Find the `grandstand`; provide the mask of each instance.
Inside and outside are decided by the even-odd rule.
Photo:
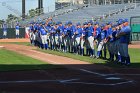
[[[104,23],[108,21],[115,21],[119,18],[126,18],[131,19],[129,18],[136,15],[138,16],[140,15],[139,13],[140,9],[139,4],[133,3],[127,3],[125,4],[119,4],[103,5],[98,5],[92,4],[94,5],[84,4],[75,4],[70,6],[64,7],[62,8],[64,9],[60,9],[56,10],[55,11],[40,15],[30,19],[26,19],[26,20],[21,22],[21,24],[25,25],[26,24],[30,21],[37,20],[40,18],[43,20],[47,19],[49,17],[54,17],[52,18],[56,21],[60,21],[65,22],[69,20],[74,22],[73,23],[79,22],[83,22],[89,20],[98,21],[102,23]]]
[[[54,17],[54,20],[58,21],[59,20],[63,21],[61,22],[66,22],[68,19],[74,22],[74,23],[78,21],[81,22],[88,21],[86,20],[101,21],[103,18],[104,20],[106,16],[108,19],[111,15],[112,14],[116,12],[116,13],[119,12],[125,9],[126,8],[131,8],[135,6],[133,4],[133,6],[129,4],[116,4],[114,5],[106,5],[90,6],[86,7],[81,9],[77,11],[73,11],[73,12],[58,16],[59,17]],[[116,16],[118,14],[115,14],[115,15]]]

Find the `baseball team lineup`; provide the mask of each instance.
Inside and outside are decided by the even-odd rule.
[[[99,58],[107,59],[107,53],[109,53],[109,62],[120,63],[123,65],[129,66],[130,64],[130,59],[128,51],[128,47],[130,39],[131,30],[129,26],[129,20],[127,19],[119,19],[115,21],[117,22],[109,22],[105,24],[99,24],[99,22],[94,22],[91,20],[88,21],[83,23],[77,22],[75,26],[71,21],[69,21],[64,23],[64,24],[60,21],[55,22],[52,18],[50,18],[45,21],[30,22],[29,25],[30,25],[28,28],[31,44],[38,47],[42,49],[46,49],[60,51],[64,53],[69,52],[67,53],[72,53],[78,55],[85,56],[89,56],[89,57],[98,59]]]

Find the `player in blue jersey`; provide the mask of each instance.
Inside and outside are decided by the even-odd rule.
[[[114,61],[114,57],[116,50],[115,44],[116,42],[116,37],[117,31],[115,23],[112,27],[112,33],[110,37],[110,48],[111,52],[110,50],[111,56],[111,60],[109,60],[113,62]]]
[[[59,41],[60,29],[58,27],[59,23],[56,23],[54,26],[53,32],[54,38],[54,46],[55,50],[58,50],[59,48]]]
[[[85,47],[84,46],[83,44],[85,44],[86,50],[86,56],[90,56],[90,48],[88,40],[88,24],[89,23],[85,22],[83,24],[83,30],[84,34],[83,38],[83,42],[81,42],[82,44],[81,45],[82,47],[81,48]]]
[[[67,33],[67,42],[68,52],[72,52],[72,38],[73,34],[72,23],[71,21],[68,22]]]
[[[111,46],[112,38],[111,40],[112,32],[113,32],[112,29],[112,22],[108,22],[107,25],[107,34],[106,38],[107,42],[107,46],[109,54],[109,61],[112,61],[111,57],[112,58],[111,52],[112,50],[111,51]]]
[[[34,27],[33,22],[30,22],[29,31],[30,40],[31,44],[34,44],[34,39],[33,41],[34,35]]]
[[[51,22],[49,22],[47,27],[49,34],[49,41],[50,49],[53,50],[54,48],[54,30],[53,23]]]
[[[15,27],[16,37],[17,38],[19,38],[19,31],[20,27],[18,22]]]
[[[68,26],[68,22],[66,22],[64,28],[64,30],[62,34],[62,40],[63,48],[63,52],[67,52],[68,48],[67,44],[69,44],[67,42],[68,38],[67,40],[68,36],[68,32],[67,34]]]
[[[42,25],[41,23],[39,29],[40,36],[42,43],[41,48],[43,49],[47,49],[48,48],[47,39],[47,33],[44,28],[45,24],[43,21]]]
[[[97,21],[94,25],[94,34],[93,32],[95,43],[96,41],[97,49],[99,45],[101,42],[102,44],[101,37],[101,27],[100,27],[98,22]],[[102,51],[100,50],[99,48],[100,52]],[[99,55],[99,52],[98,53]],[[97,58],[98,58],[98,57],[97,56]]]
[[[106,32],[105,25],[103,23],[101,26],[101,31],[99,36],[98,37],[98,43],[99,41],[97,51],[97,57],[95,58],[99,58],[101,56],[102,58],[102,49],[104,49],[104,60],[106,57],[106,50],[105,41],[104,41],[106,37]]]
[[[7,26],[5,22],[3,25],[3,38],[4,40],[7,36]]]
[[[62,51],[63,46],[64,48],[62,36],[64,32],[64,27],[62,23],[63,22],[58,22],[57,25],[58,23],[58,28],[60,32],[59,33],[58,41],[59,43],[59,50]]]
[[[130,65],[130,57],[128,51],[128,46],[130,38],[131,30],[131,29],[128,24],[128,19],[124,19],[126,20],[123,20],[123,24],[121,25],[123,25],[120,32],[117,37],[120,37],[120,51],[121,59],[121,63],[126,65]]]
[[[80,23],[78,22],[76,25],[76,31],[74,32],[75,36],[75,40],[76,44],[75,43],[76,50],[76,52],[75,50],[76,54],[80,54],[80,38],[82,35],[82,28]]]
[[[91,59],[93,57],[94,58],[95,57],[94,44],[93,30],[92,24],[89,22],[88,21],[88,26],[86,30],[87,41],[88,41],[90,47],[89,50]]]
[[[39,47],[40,46],[39,39],[38,31],[39,29],[39,23],[37,21],[34,26],[34,34],[35,36],[34,45]]]

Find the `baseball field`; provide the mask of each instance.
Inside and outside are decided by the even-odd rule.
[[[120,64],[109,63],[105,60],[99,59],[93,59],[85,56],[81,56],[68,53],[64,53],[56,51],[46,50],[42,50],[35,47],[31,46],[28,39],[6,39],[4,40],[0,40],[0,93],[140,93],[140,88],[139,90],[140,82],[140,43],[138,42],[132,43],[129,47],[129,52],[131,59],[132,64],[129,67],[120,65]]]

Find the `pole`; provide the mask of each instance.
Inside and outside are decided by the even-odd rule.
[[[25,17],[25,0],[22,0],[22,19],[26,18]]]

